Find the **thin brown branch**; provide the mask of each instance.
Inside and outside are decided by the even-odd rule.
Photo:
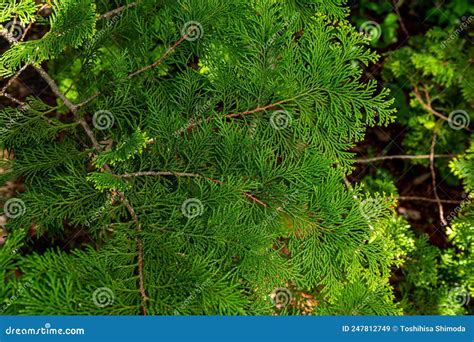
[[[230,118],[239,117],[252,114],[274,108],[277,106],[289,101],[290,100],[280,100],[282,101],[275,102],[275,103],[264,106],[260,106],[252,110],[250,110],[242,112],[227,114],[225,116],[226,118]]]
[[[369,158],[365,159],[356,159],[355,162],[357,163],[361,163],[361,164],[379,161],[398,159],[406,160],[419,159],[430,159],[432,155],[388,155],[390,156],[385,156]],[[446,154],[437,154],[439,155],[434,155],[434,158],[448,158],[453,156]]]
[[[399,9],[397,3],[400,1],[398,0],[392,0],[393,7],[398,17],[398,20],[402,29],[406,36],[406,40],[407,39],[411,36],[410,35],[405,25]]]
[[[49,9],[53,7],[48,3],[46,3],[44,4],[37,10],[37,14],[41,14],[39,13],[44,9]]]
[[[447,223],[444,217],[444,209],[441,202],[437,192],[436,175],[434,163],[434,158],[436,142],[437,135],[435,131],[433,134],[431,146],[430,161],[430,167],[432,178],[432,183],[434,195],[438,205],[439,213],[440,220],[444,227]]]
[[[110,18],[119,14],[125,10],[131,8],[135,7],[137,4],[137,2],[133,2],[129,4],[122,6],[110,11],[104,13],[99,16],[97,20],[101,20]]]
[[[462,201],[460,200],[454,200],[438,199],[440,200],[423,197],[417,196],[398,196],[397,199],[403,201],[419,201],[435,203],[442,202],[440,203],[453,204],[458,204]]]
[[[22,42],[31,28],[34,22],[34,20],[33,20],[31,21],[30,21],[27,27],[23,33],[19,41]],[[41,12],[44,8],[46,8],[50,6],[49,4],[44,4],[43,6],[36,11],[36,15]],[[17,42],[14,38],[13,41],[9,40],[9,44],[10,42],[12,44]],[[16,23],[17,17],[14,19],[14,23]],[[7,34],[11,35],[10,33]],[[3,34],[0,34],[1,35],[3,36]]]
[[[450,121],[449,118],[440,113],[433,109],[430,102],[425,102],[422,97],[417,87],[416,86],[413,88],[413,92],[419,103],[428,111],[434,115],[441,119],[449,122]]]
[[[80,108],[86,105],[96,99],[100,94],[100,92],[97,92],[97,93],[85,100],[84,101],[77,104],[76,103],[76,108]]]
[[[54,94],[61,99],[68,109],[75,115],[77,114],[76,106],[59,90],[59,88],[55,82],[44,69],[40,66],[35,66],[35,68],[43,79],[44,79],[51,89]]]
[[[80,124],[91,141],[95,149],[99,152],[102,150],[92,130],[89,125],[83,118],[79,118],[77,110],[77,106],[70,101],[59,89],[56,83],[42,67],[36,66],[35,68],[50,87],[53,93],[58,97],[59,97],[72,113],[76,119],[79,124]],[[109,169],[107,171],[112,173],[111,168],[107,166],[105,167]]]
[[[123,193],[117,192],[122,202],[132,217],[137,229],[138,236],[136,237],[137,251],[138,256],[137,258],[139,281],[139,290],[142,298],[141,309],[142,314],[145,315],[147,314],[146,307],[146,301],[148,300],[148,296],[146,294],[144,276],[144,263],[143,258],[144,252],[143,247],[143,243],[141,239],[142,228],[137,214],[134,209],[130,204]]]
[[[151,171],[147,171],[143,172],[128,173],[118,176],[121,178],[141,177],[142,176],[168,176],[185,177],[206,178],[202,176],[202,175],[194,173],[179,172],[163,171],[159,172]]]
[[[352,186],[350,182],[346,176],[344,176],[343,179],[343,181],[345,185],[348,190],[352,190]]]
[[[24,106],[25,104],[25,103],[19,100],[7,93],[0,92],[0,96],[1,96],[5,97],[21,106]]]
[[[442,114],[437,111],[433,108],[432,107],[429,95],[425,89],[424,91],[427,98],[427,102],[424,101],[417,87],[418,86],[414,86],[413,91],[414,94],[419,103],[429,112],[441,119],[448,122],[452,121],[449,118]],[[472,131],[469,127],[461,127],[469,132],[473,132]]]
[[[97,151],[98,152],[100,152],[102,148],[95,137],[95,136],[92,130],[89,125],[85,120],[81,118],[81,119],[78,118],[77,120],[79,124],[80,124],[91,141],[94,147]],[[107,168],[108,166],[106,163],[105,167]],[[111,172],[110,170],[107,171]]]
[[[432,101],[429,93],[427,89],[425,87],[422,89],[427,101],[427,105],[431,107],[432,107]]]
[[[31,28],[33,24],[33,21],[30,21],[27,27],[23,33],[20,39],[21,43],[22,42]]]
[[[205,179],[211,182],[222,185],[224,184],[222,181],[206,177],[202,175],[195,173],[178,172],[164,171],[146,171],[144,172],[139,172],[123,174],[118,176],[120,178],[128,178],[146,176],[156,176],[158,177],[165,176],[188,177]],[[250,193],[246,192],[242,192],[242,195],[251,201],[260,205],[264,207],[268,207],[268,205]]]
[[[260,200],[258,198],[251,194],[247,192],[243,192],[242,194],[251,201],[260,205],[264,207],[268,207],[268,205]]]
[[[240,112],[232,113],[224,115],[225,118],[234,118],[249,115],[263,111],[273,109],[282,104],[290,101],[294,99],[295,98],[284,100],[275,102],[275,103],[263,106],[259,106],[251,110]],[[215,118],[209,116],[208,119],[195,121],[194,119],[191,119],[185,127],[175,132],[175,134],[179,134],[185,131],[190,132],[194,129],[195,126],[203,122],[209,122]]]
[[[187,34],[183,36],[165,51],[165,53],[155,62],[149,65],[129,74],[127,78],[131,78],[139,74],[154,68],[160,65],[168,56],[171,52],[175,50],[177,46],[178,46],[189,37],[189,34]]]
[[[193,119],[189,120],[188,125],[187,123],[186,127],[180,129],[175,132],[176,135],[184,133],[185,131],[190,132],[194,129],[195,126],[204,122],[208,122],[212,121],[213,117],[209,117],[204,120],[201,119],[196,121]]]
[[[28,66],[28,64],[26,64],[18,70],[15,74],[15,75],[10,78],[6,84],[2,89],[0,92],[1,93],[5,93],[7,90],[11,85],[20,75]]]
[[[17,43],[13,36],[8,30],[4,29],[0,29],[0,36],[1,36],[7,40],[10,44],[14,44]]]

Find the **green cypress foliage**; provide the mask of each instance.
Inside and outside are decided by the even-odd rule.
[[[11,76],[27,64],[38,72],[58,98],[56,104],[42,102],[41,96],[29,96],[27,104],[0,110],[0,146],[15,155],[1,164],[8,172],[1,179],[23,179],[25,190],[5,202],[8,236],[0,252],[1,275],[0,292],[4,314],[258,314],[301,314],[399,314],[388,280],[392,266],[398,262],[394,251],[395,241],[387,228],[394,203],[383,196],[365,197],[359,187],[347,189],[342,180],[353,164],[353,154],[347,151],[363,138],[365,127],[391,123],[394,111],[386,89],[379,89],[375,81],[361,82],[361,69],[353,65],[356,60],[366,65],[377,60],[376,54],[368,50],[367,41],[344,19],[348,12],[343,0],[272,1],[264,0],[142,0],[101,16],[116,8],[107,1],[65,0],[53,2],[52,14],[42,19],[49,31],[39,39],[23,41],[10,39],[11,46],[0,58],[0,75]],[[32,1],[10,1],[0,9],[2,21],[18,17],[23,23],[32,20],[37,9]],[[42,252],[35,251],[32,244],[39,239],[49,246]],[[87,236],[86,244],[75,241],[78,235]]]

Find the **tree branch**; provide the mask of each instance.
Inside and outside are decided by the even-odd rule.
[[[441,119],[448,122],[452,121],[447,117],[440,113],[434,109],[432,107],[428,92],[425,89],[424,91],[427,98],[427,102],[425,103],[417,87],[418,86],[414,86],[413,91],[414,94],[420,104],[429,112]],[[469,127],[461,127],[469,132],[473,132],[472,131]]]
[[[6,84],[2,89],[0,92],[1,93],[5,93],[7,90],[11,85],[20,75],[28,66],[28,64],[26,64],[18,70],[15,74],[15,75],[10,78]]]
[[[138,216],[133,208],[123,193],[117,192],[122,202],[131,216],[137,228],[137,233],[140,234],[136,237],[137,251],[137,258],[139,281],[139,289],[142,300],[141,307],[142,314],[145,315],[147,314],[146,307],[146,302],[148,299],[145,288],[144,275],[144,264],[143,257],[144,253],[143,246],[143,242],[140,235],[142,232],[142,228]]]
[[[80,108],[86,105],[90,102],[91,102],[97,98],[100,94],[100,92],[99,92],[95,94],[89,98],[85,100],[84,101],[77,104],[76,103],[76,108]]]
[[[17,43],[17,42],[9,31],[5,29],[0,29],[0,35],[8,41],[8,43],[12,44],[12,45]]]
[[[383,156],[364,159],[356,159],[355,162],[363,164],[378,161],[388,160],[399,159],[405,160],[420,159],[430,159],[432,155],[390,155],[388,156]],[[451,157],[451,155],[445,154],[437,154],[439,155],[434,155],[434,158],[447,158]]]
[[[107,12],[100,15],[97,20],[101,20],[110,18],[119,14],[125,10],[131,8],[135,7],[137,5],[138,1],[137,2],[133,2],[127,5],[122,6],[115,9]]]
[[[424,197],[414,196],[398,196],[397,199],[403,201],[420,201],[436,203],[441,202],[441,203],[452,204],[458,204],[462,201],[461,200],[455,201],[457,200],[436,199],[433,199]]]
[[[299,96],[293,98],[279,101],[275,102],[275,103],[263,106],[259,106],[254,109],[241,112],[232,113],[224,115],[225,118],[234,118],[249,115],[270,109],[274,109],[277,106],[295,99]],[[195,126],[205,121],[209,122],[215,118],[209,117],[207,119],[195,121],[194,119],[191,119],[185,127],[175,132],[175,134],[179,134],[185,131],[191,132]],[[299,95],[303,96],[304,94]]]
[[[444,227],[447,223],[444,217],[444,209],[441,202],[437,192],[436,175],[434,164],[434,157],[436,142],[437,135],[435,131],[433,134],[431,146],[430,161],[430,167],[432,178],[433,191],[438,205],[439,210],[439,214],[440,220]]]
[[[407,39],[411,36],[410,35],[405,25],[399,9],[397,3],[400,0],[392,0],[392,4],[395,11],[398,17],[398,20],[403,31],[406,35],[406,39]]]
[[[256,108],[255,109],[237,113],[226,114],[225,117],[227,118],[231,118],[243,116],[252,114],[270,109],[272,109],[277,106],[289,101],[290,100],[280,100],[282,101],[275,102],[275,103],[264,106],[260,106]]]
[[[21,106],[24,106],[25,104],[25,103],[19,100],[7,93],[0,92],[0,96],[1,96],[5,97]]]
[[[11,95],[7,93],[7,90],[11,85],[19,76],[28,66],[28,64],[26,64],[18,70],[15,74],[15,75],[11,77],[5,85],[0,91],[0,96],[6,97],[7,98],[12,101],[21,106],[25,106],[25,103],[19,100]]]
[[[151,171],[147,171],[143,172],[128,173],[124,174],[118,176],[121,178],[129,178],[133,177],[150,176],[167,176],[186,177],[206,178],[201,175],[194,173],[179,172],[163,171],[159,172]],[[207,178],[205,179],[207,179],[211,179]]]
[[[222,185],[224,184],[222,181],[206,177],[202,175],[195,173],[178,172],[166,171],[147,171],[143,172],[139,172],[123,174],[118,176],[120,178],[128,178],[146,176],[158,176],[156,177],[169,176],[184,177],[201,178],[210,181],[214,183]],[[242,195],[253,202],[258,204],[264,207],[268,207],[268,205],[253,195],[247,192],[242,192]]]
[[[51,89],[54,94],[61,99],[68,109],[75,115],[77,115],[77,112],[76,107],[59,89],[59,88],[55,82],[44,69],[40,66],[35,66],[35,68],[43,79],[44,79]]]
[[[183,36],[165,51],[165,53],[155,62],[149,65],[129,74],[127,78],[131,78],[139,74],[154,68],[160,65],[168,56],[171,52],[175,50],[177,46],[178,46],[185,40],[189,37],[189,34],[187,34]]]

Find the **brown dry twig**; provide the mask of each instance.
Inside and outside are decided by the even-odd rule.
[[[180,172],[164,171],[145,171],[143,172],[139,172],[123,174],[118,176],[120,178],[128,178],[146,176],[155,176],[159,177],[168,176],[182,177],[201,178],[217,184],[223,185],[224,183],[222,181],[211,178],[206,177],[202,175],[195,173]],[[252,202],[256,203],[266,208],[268,205],[250,193],[246,192],[242,192],[243,197],[244,196]]]
[[[425,159],[430,159],[432,155],[390,155],[388,156],[383,156],[364,159],[356,159],[355,162],[357,163],[361,163],[361,164],[374,162],[379,161],[398,159],[404,160]],[[453,156],[446,154],[438,154],[433,156],[435,157],[433,158],[448,158]]]
[[[139,74],[154,68],[160,65],[169,55],[172,52],[184,41],[189,38],[189,34],[187,34],[183,36],[166,50],[165,52],[158,60],[151,64],[136,71],[129,74],[127,78],[131,78]]]
[[[0,91],[0,96],[6,97],[7,98],[21,106],[25,106],[25,103],[19,100],[11,95],[7,93],[7,90],[20,75],[28,66],[28,64],[26,64],[16,72],[14,76],[11,77],[5,85]]]
[[[443,225],[446,225],[447,223],[444,217],[444,210],[442,204],[438,195],[437,189],[436,178],[436,174],[434,164],[434,158],[436,142],[437,135],[435,131],[433,134],[431,146],[430,161],[430,167],[432,178],[433,191],[438,205],[439,211],[440,220]]]
[[[98,20],[108,19],[109,18],[115,16],[119,14],[125,10],[137,6],[138,0],[137,2],[133,2],[127,5],[122,6],[115,9],[102,14],[98,17]]]
[[[242,117],[245,116],[264,111],[274,109],[278,106],[288,102],[295,99],[295,98],[277,101],[275,103],[263,106],[259,106],[251,110],[226,114],[222,117],[231,119],[232,118]],[[210,117],[206,118],[208,119],[202,120],[198,120],[196,121],[193,119],[190,120],[184,129],[183,128],[175,132],[176,135],[185,131],[190,132],[194,129],[194,127],[201,123],[205,122],[209,122],[216,118]],[[297,97],[303,96],[305,94],[302,94]]]
[[[460,200],[455,200],[437,199],[433,199],[424,197],[414,196],[398,196],[397,199],[401,201],[420,201],[436,203],[441,202],[439,203],[454,204],[458,204],[462,201]]]
[[[407,40],[410,36],[410,35],[405,25],[399,9],[398,4],[399,0],[392,0],[392,4],[395,11],[398,17],[398,20],[400,24],[400,26],[405,34]]]
[[[429,94],[426,89],[423,89],[426,99],[426,103],[423,99],[421,95],[417,86],[414,86],[413,91],[414,94],[419,103],[429,112],[441,119],[448,122],[452,122],[449,118],[437,111],[432,107],[431,100]],[[468,127],[461,127],[464,129],[468,131],[468,132],[472,132],[472,130]]]

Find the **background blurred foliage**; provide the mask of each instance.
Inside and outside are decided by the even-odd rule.
[[[448,225],[443,227],[435,224],[445,237],[448,247],[435,246],[430,241],[430,234],[412,228],[400,214],[396,214],[389,229],[398,243],[398,251],[402,261],[399,268],[394,269],[392,280],[397,298],[405,314],[450,315],[474,313],[471,297],[474,293],[474,247],[473,243],[474,221],[471,191],[474,183],[474,174],[472,126],[474,119],[474,70],[473,66],[474,50],[472,43],[474,23],[472,3],[466,0],[444,1],[411,1],[407,0],[374,2],[362,0],[352,2],[352,22],[359,27],[368,21],[378,22],[381,31],[379,39],[372,40],[371,45],[382,53],[384,57],[378,70],[365,69],[369,77],[374,77],[392,90],[398,112],[396,121],[404,135],[402,145],[407,155],[429,154],[433,133],[437,135],[436,154],[450,154],[450,158],[436,160],[437,177],[450,186],[463,187],[462,202],[452,211],[447,211]],[[365,176],[363,183],[368,192],[383,192],[398,197],[395,179],[388,169],[378,168],[373,173]],[[455,113],[462,122],[462,128],[457,127],[454,122],[440,119],[433,111],[451,119]],[[429,159],[409,160],[405,164],[419,164],[429,168]],[[433,217],[438,213],[433,209]]]

